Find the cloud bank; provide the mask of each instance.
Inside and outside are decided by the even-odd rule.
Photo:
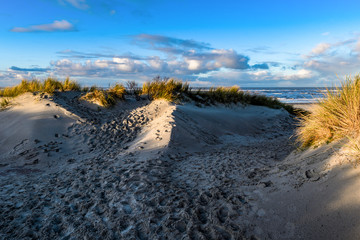
[[[64,50],[57,53],[60,59],[51,61],[49,67],[43,68],[28,68],[13,66],[8,69],[19,74],[27,74],[31,73],[37,75],[51,74],[62,77],[67,76],[103,79],[108,78],[117,79],[130,78],[137,76],[145,77],[149,79],[157,75],[168,76],[173,76],[194,81],[199,84],[203,82],[215,81],[214,78],[222,74],[231,82],[236,80],[240,77],[247,77],[250,81],[254,80],[270,78],[269,73],[269,68],[277,65],[273,63],[262,63],[250,64],[250,58],[232,49],[218,49],[213,47],[208,43],[159,35],[141,34],[139,35],[131,36],[131,42],[135,45],[147,49],[152,50],[155,54],[151,56],[139,56],[131,53],[119,55],[115,54],[84,52],[72,50]],[[290,79],[291,77],[285,77],[283,79]]]
[[[69,76],[82,79],[107,79],[120,80],[135,79],[148,80],[157,75],[178,77],[197,85],[236,85],[245,86],[331,86],[333,82],[337,80],[336,74],[342,77],[346,74],[356,73],[360,64],[360,39],[354,38],[332,43],[322,42],[314,45],[307,53],[300,56],[294,61],[285,63],[271,61],[252,63],[251,58],[232,49],[217,49],[207,43],[158,35],[141,34],[131,37],[131,42],[136,46],[150,50],[155,54],[148,56],[141,56],[130,53],[122,54],[115,54],[77,51],[73,50],[65,50],[57,52],[59,59],[51,61],[48,67],[26,67],[12,66],[0,76],[3,79],[12,77],[17,79],[21,76],[45,76],[45,74],[52,74],[60,77]]]
[[[36,25],[32,25],[28,27],[15,27],[10,30],[12,32],[24,33],[33,32],[63,32],[76,31],[74,25],[69,22],[65,20],[61,20],[59,21],[55,20],[53,23],[47,24]]]

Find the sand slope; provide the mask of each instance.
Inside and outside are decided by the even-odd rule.
[[[12,107],[8,110],[1,112],[0,117],[0,131],[1,135],[0,142],[0,164],[9,171],[17,169],[21,172],[22,166],[28,165],[31,170],[30,165],[36,165],[46,169],[51,165],[57,165],[62,159],[57,157],[61,151],[61,155],[74,150],[72,142],[68,140],[68,129],[81,119],[77,116],[67,111],[49,99],[27,93],[17,98],[12,103]]]
[[[285,111],[256,106],[216,106],[199,108],[191,104],[175,105],[162,100],[153,101],[128,99],[112,109],[100,109],[78,100],[78,93],[59,93],[52,97],[27,94],[19,97],[8,110],[0,112],[0,239],[34,238],[97,239],[321,239],[355,239],[359,232],[358,215],[358,170],[346,165],[338,165],[345,158],[339,150],[341,144],[304,152],[296,152],[292,137],[295,125],[294,119]]]
[[[262,208],[265,209],[263,215],[256,220],[261,220],[258,224],[263,226],[262,238],[271,239],[357,239],[360,234],[360,218],[359,214],[360,206],[360,193],[359,189],[360,185],[360,172],[359,168],[354,168],[341,148],[343,144],[340,142],[312,150],[308,150],[304,152],[294,152],[274,170],[271,178],[278,187],[277,191],[261,191],[258,195],[258,199]]]

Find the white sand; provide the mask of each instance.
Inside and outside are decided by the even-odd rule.
[[[360,191],[359,171],[348,164],[340,143],[304,152],[297,152],[292,138],[295,122],[286,111],[256,106],[216,106],[199,108],[191,104],[175,105],[162,100],[154,102],[129,100],[118,103],[114,109],[101,109],[78,100],[76,93],[59,93],[51,99],[27,94],[17,97],[10,108],[0,113],[0,239],[36,238],[103,239],[266,239],[357,239],[360,233],[359,215]]]

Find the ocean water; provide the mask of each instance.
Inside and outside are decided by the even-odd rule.
[[[272,97],[276,98],[282,102],[287,103],[299,103],[297,104],[306,103],[315,103],[320,99],[324,97],[324,93],[326,93],[328,89],[319,87],[317,88],[312,88],[300,87],[298,88],[242,88],[242,90],[247,91],[254,93]]]

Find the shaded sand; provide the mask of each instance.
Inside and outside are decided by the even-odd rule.
[[[79,100],[77,93],[58,93],[53,97],[28,94],[18,97],[8,110],[0,112],[0,239],[47,239],[51,238],[78,239],[356,239],[359,234],[359,171],[348,164],[340,143],[313,150],[297,153],[293,140],[295,121],[286,111],[257,106],[216,106],[199,108],[191,104],[175,105],[162,100],[153,101],[128,99],[112,109],[100,109],[96,106]]]

